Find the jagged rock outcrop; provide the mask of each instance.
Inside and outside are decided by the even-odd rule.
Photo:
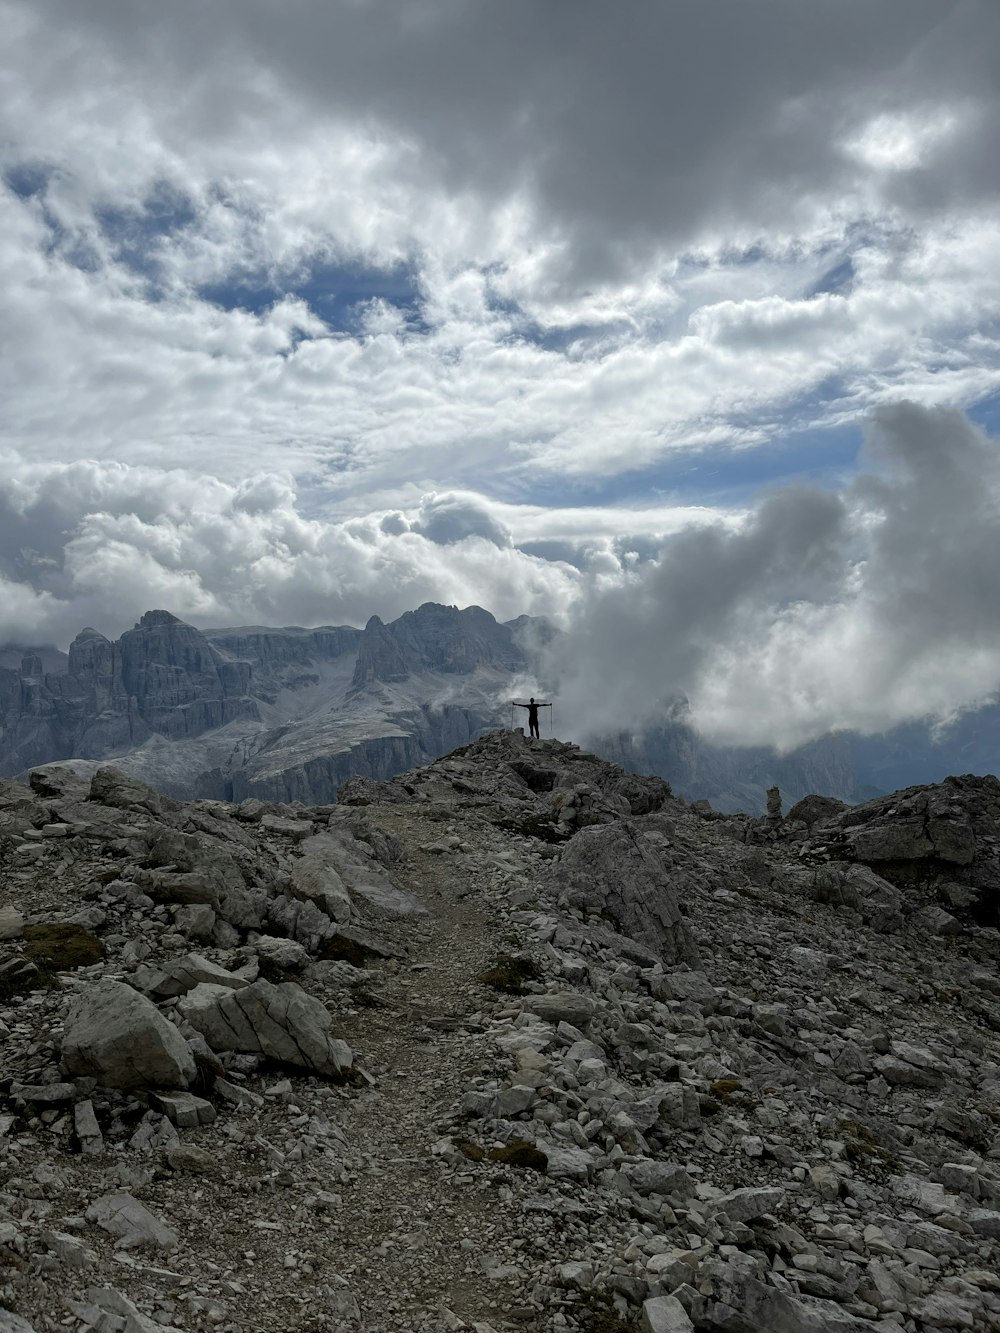
[[[666,964],[697,962],[698,953],[680,911],[677,888],[653,841],[626,819],[613,824],[582,829],[564,851],[552,880],[560,902],[611,922],[619,932],[646,945]]]
[[[251,985],[235,989],[210,983],[198,983],[179,1000],[178,1009],[184,1020],[203,1036],[213,1051],[250,1053],[332,1078],[342,1078],[352,1066],[352,1052],[346,1043],[330,1035],[331,1017],[323,1004],[290,981],[275,985],[260,979]]]
[[[993,776],[980,777],[968,775],[948,778],[942,783],[913,787],[822,818],[812,824],[808,841],[824,848],[824,856],[847,859],[870,866],[882,878],[902,889],[920,888],[928,905],[983,924],[1000,925],[1000,780]]]

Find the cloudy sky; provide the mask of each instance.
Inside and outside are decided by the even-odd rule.
[[[990,696],[1000,683],[999,526],[1000,202],[1000,9],[995,0],[503,0],[0,0],[2,129],[0,517],[0,640],[66,643],[84,623],[115,636],[153,605],[197,623],[361,623],[433,600],[560,617],[573,647],[566,694],[623,726],[682,691],[712,735],[793,743],[838,724],[875,729],[908,716],[945,715]]]

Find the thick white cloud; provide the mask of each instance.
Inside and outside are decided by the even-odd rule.
[[[638,729],[686,697],[694,723],[715,740],[791,748],[834,729],[879,732],[903,721],[929,717],[942,720],[993,697],[1000,688],[1000,588],[994,575],[1000,561],[1000,448],[954,411],[901,404],[878,411],[868,441],[871,470],[838,494],[807,487],[787,487],[769,496],[737,526],[690,528],[667,541],[658,560],[613,583],[589,586],[574,609],[568,634],[554,645],[548,672],[560,681],[561,716],[574,719],[577,735]]]

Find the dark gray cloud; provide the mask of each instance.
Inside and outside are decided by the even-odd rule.
[[[60,45],[74,38],[79,62],[109,56],[124,85],[142,89],[166,142],[181,150],[191,137],[221,141],[257,123],[277,145],[295,134],[301,116],[340,119],[415,147],[411,170],[455,193],[469,191],[496,202],[522,191],[537,205],[553,236],[569,240],[565,267],[580,283],[627,271],[637,256],[674,251],[722,229],[736,234],[778,228],[859,188],[919,212],[992,196],[998,185],[996,51],[1000,45],[1000,8],[991,0],[735,0],[608,5],[599,0],[414,1],[402,6],[394,0],[299,0],[277,7],[268,0],[176,0],[167,7],[149,0],[30,0]],[[878,115],[913,117],[931,133],[951,114],[963,122],[946,152],[925,154],[880,180],[844,146]],[[51,96],[61,96],[64,73],[51,64]]]

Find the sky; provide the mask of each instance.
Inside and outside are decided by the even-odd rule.
[[[363,623],[374,613],[387,620],[428,600],[555,618],[569,648],[551,667],[572,707],[610,726],[636,726],[681,694],[709,736],[790,746],[844,725],[869,732],[915,717],[947,718],[994,696],[1000,684],[997,506],[1000,501],[1000,155],[1000,8],[994,0],[624,0],[283,0],[0,0],[0,281],[0,642],[66,644],[87,623],[114,637],[155,606],[197,625]]]

